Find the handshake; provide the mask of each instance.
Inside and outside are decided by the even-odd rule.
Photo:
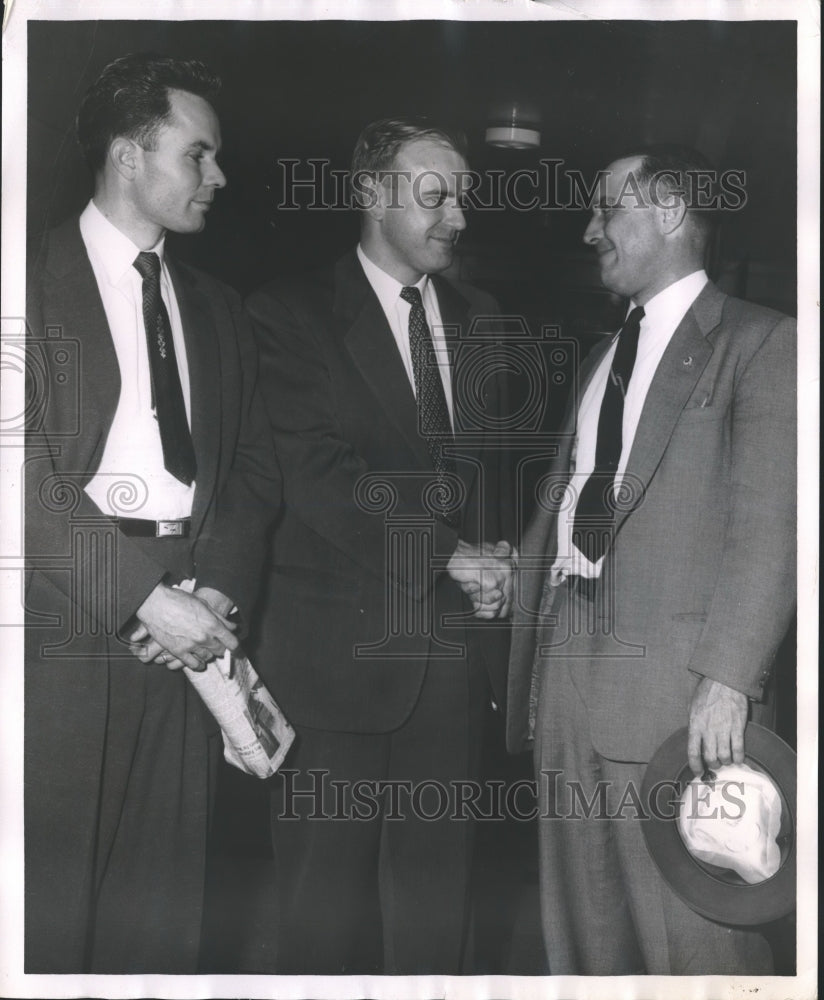
[[[494,545],[484,542],[479,547],[460,540],[447,566],[447,573],[455,579],[472,603],[474,616],[487,619],[508,617],[512,608],[518,553],[508,542],[502,540]]]
[[[155,662],[173,670],[185,667],[201,672],[211,659],[238,648],[238,641],[234,633],[236,625],[227,618],[232,608],[232,601],[219,592],[207,587],[200,587],[192,593],[160,583],[151,592],[137,611],[138,625],[129,636],[130,652],[144,663]],[[475,616],[485,619],[504,618],[511,613],[518,553],[508,542],[502,540],[495,544],[483,543],[478,547],[460,540],[447,566],[447,571],[469,597]]]

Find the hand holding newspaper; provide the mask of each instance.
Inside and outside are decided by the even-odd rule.
[[[223,738],[225,761],[246,773],[265,779],[275,774],[283,761],[294,739],[294,731],[247,657],[239,649],[234,653],[226,650],[223,656],[210,661],[202,672],[184,668],[184,673],[220,726]],[[194,591],[194,581],[186,580],[179,586],[188,592]]]

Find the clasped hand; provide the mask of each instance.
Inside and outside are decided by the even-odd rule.
[[[447,573],[456,580],[472,603],[475,616],[488,619],[508,617],[512,607],[517,551],[507,542],[502,540],[494,545],[484,542],[479,547],[460,540],[447,566]]]
[[[200,588],[192,594],[160,583],[156,586],[136,612],[141,625],[130,635],[130,651],[144,663],[158,662],[170,669],[179,669],[184,666],[199,671],[213,658],[238,647],[238,641],[233,633],[236,626],[224,616],[231,610],[231,602],[220,593],[209,588]]]

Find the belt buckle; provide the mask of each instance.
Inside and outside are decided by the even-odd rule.
[[[155,537],[182,537],[184,532],[184,522],[181,520],[161,520],[156,522],[156,532]]]

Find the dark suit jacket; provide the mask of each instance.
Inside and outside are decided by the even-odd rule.
[[[233,598],[247,616],[256,593],[266,527],[280,499],[279,474],[256,390],[256,352],[236,294],[195,269],[169,261],[186,339],[192,399],[192,433],[198,467],[190,543],[173,565],[164,561],[162,544],[123,536],[82,491],[98,465],[119,397],[119,368],[97,285],[75,217],[50,234],[28,283],[29,425],[26,464],[26,746],[27,892],[31,900],[44,886],[57,913],[72,913],[77,900],[58,898],[62,890],[79,898],[90,896],[90,886],[78,884],[73,873],[90,873],[94,849],[110,682],[107,665],[112,657],[131,658],[116,634],[166,573],[196,572],[199,583],[216,587]],[[72,954],[71,937],[79,936],[75,951],[81,954],[86,926],[66,927],[64,946]]]
[[[537,641],[550,644],[540,666],[547,692],[551,692],[553,655],[580,657],[574,674],[590,715],[593,744],[605,757],[646,762],[665,738],[686,724],[690,698],[701,675],[710,677],[760,700],[779,644],[787,629],[795,604],[796,414],[796,331],[794,321],[771,310],[728,297],[709,283],[692,305],[670,341],[649,390],[625,473],[634,498],[617,516],[615,541],[606,557],[599,585],[610,601],[613,632],[559,637],[537,615],[546,573],[555,556],[557,507],[552,501],[570,477],[578,401],[609,344],[598,345],[586,361],[562,432],[558,457],[549,470],[544,498],[523,540],[520,602],[515,611],[509,682],[508,740],[511,750],[524,749],[530,738],[529,707]]]
[[[48,559],[68,553],[70,520],[101,514],[82,490],[98,466],[119,397],[119,369],[99,291],[75,217],[51,233],[28,284],[29,370],[33,377],[28,462],[30,499],[39,498],[27,508],[27,549],[33,569],[28,585],[49,584],[74,599],[65,571],[50,568]],[[193,568],[200,584],[211,585],[231,596],[247,617],[255,600],[262,558],[260,541],[279,499],[279,472],[265,432],[266,422],[256,393],[257,365],[255,347],[235,292],[193,268],[167,259],[179,303],[190,370],[193,439],[198,469],[192,516],[191,544]],[[115,621],[125,623],[167,570],[139,541],[119,534]],[[85,592],[79,598],[88,612],[97,599]]]
[[[271,283],[251,297],[246,305],[257,331],[261,363],[261,384],[284,476],[285,512],[275,536],[273,564],[262,606],[261,640],[256,655],[257,667],[294,723],[333,731],[386,732],[402,724],[413,708],[430,658],[439,651],[420,637],[429,618],[445,643],[468,645],[476,660],[485,654],[502,694],[506,657],[506,627],[479,624],[458,586],[442,571],[460,536],[470,543],[513,536],[508,521],[514,511],[503,481],[504,455],[496,422],[504,390],[500,377],[478,375],[480,355],[489,346],[472,327],[473,317],[496,315],[495,303],[482,292],[434,278],[443,323],[455,343],[453,386],[457,424],[458,468],[464,493],[457,530],[428,515],[423,495],[434,474],[425,441],[418,433],[416,401],[383,310],[353,251],[327,271]],[[403,529],[410,550],[388,555],[387,533]],[[450,614],[470,623],[441,630],[441,616]],[[420,555],[430,544],[436,568],[421,568]],[[384,641],[366,657],[355,648]]]

